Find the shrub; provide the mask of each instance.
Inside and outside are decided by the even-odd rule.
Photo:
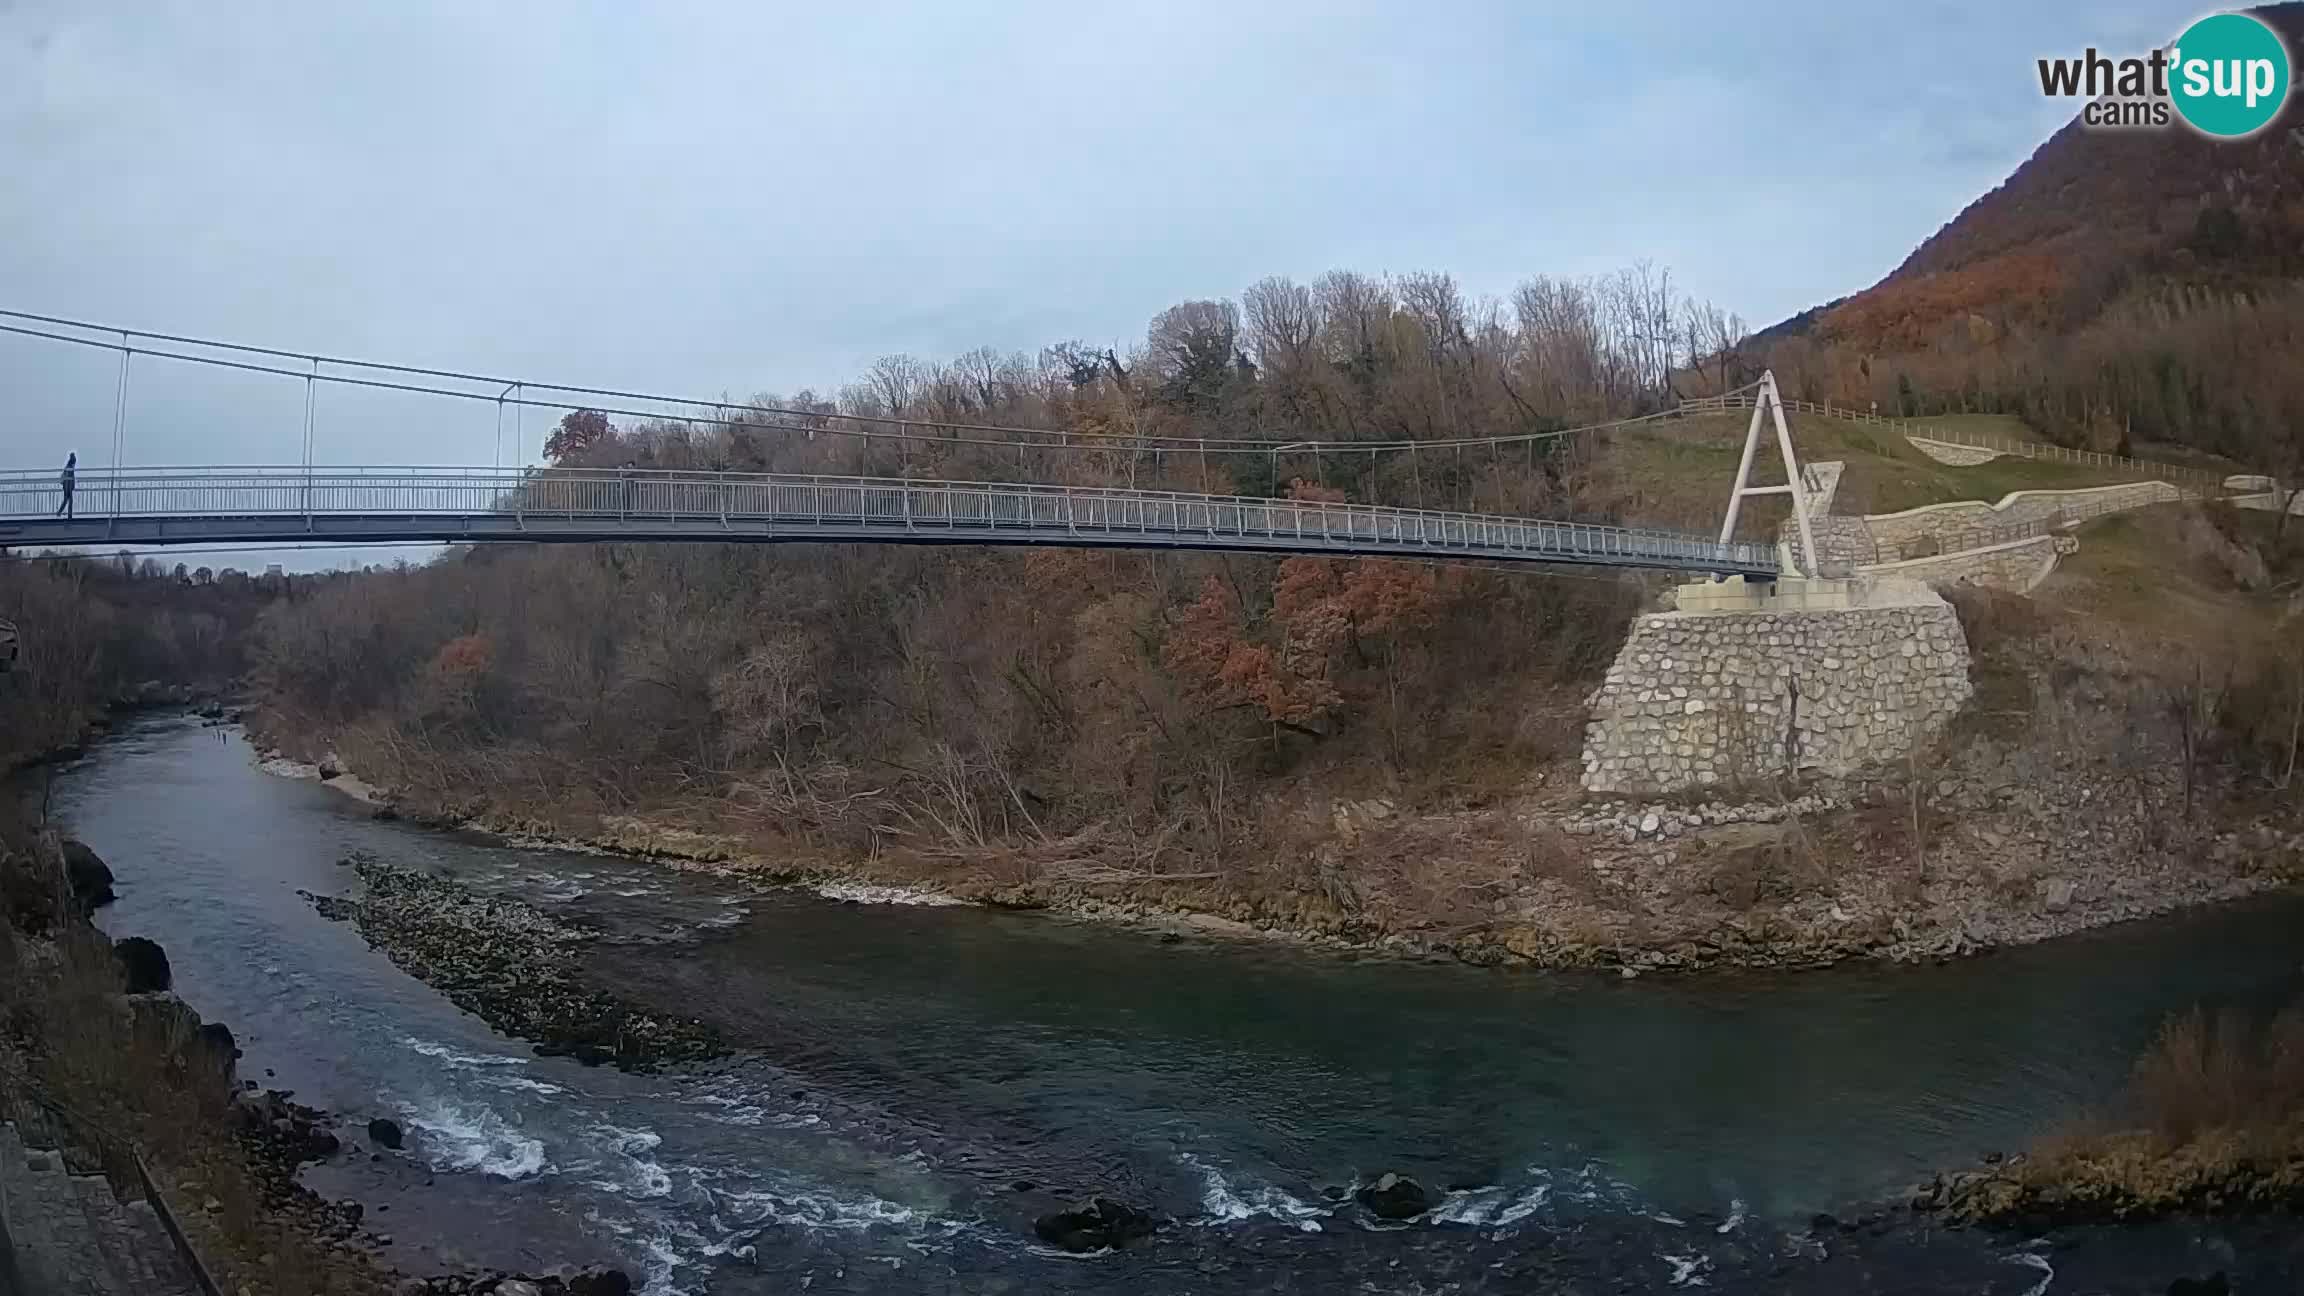
[[[2165,1023],[2151,1049],[2138,1062],[2125,1095],[2126,1107],[2135,1119],[2172,1145],[2186,1143],[2213,1129],[2244,1132],[2272,1130],[2304,1113],[2304,1001],[2300,1001],[2261,1025],[2236,1009],[2212,1016],[2198,1007]]]

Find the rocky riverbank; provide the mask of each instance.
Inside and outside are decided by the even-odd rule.
[[[2304,1210],[2304,1155],[2255,1153],[2237,1140],[2172,1149],[2139,1132],[2106,1138],[2086,1156],[2015,1157],[1980,1168],[1940,1173],[1915,1191],[1913,1209],[1935,1213],[1954,1225],[1976,1225],[2011,1231],[2038,1231],[2066,1225],[2114,1224],[2185,1215],[2293,1214]]]
[[[1905,808],[1876,785],[1846,783],[1787,802],[1533,804],[1506,810],[1405,817],[1383,801],[1334,804],[1335,838],[1320,849],[1332,873],[1354,857],[1493,858],[1512,850],[1525,862],[1493,868],[1485,912],[1444,924],[1344,907],[1324,893],[1281,893],[1211,878],[1106,880],[1091,870],[1017,868],[1014,851],[984,851],[975,865],[924,867],[897,854],[866,860],[762,854],[755,839],[631,816],[573,816],[564,821],[416,811],[419,821],[498,834],[527,843],[609,851],[765,885],[803,885],[835,898],[991,904],[1198,936],[1286,941],[1314,948],[1553,969],[1665,973],[1717,967],[1813,969],[1856,958],[1917,963],[1971,955],[2289,887],[2304,873],[2304,835],[2271,823],[2195,830],[2169,841],[2108,802],[2081,823],[2062,824],[2025,790],[1939,782],[1958,817],[1919,853],[1899,859],[1872,840],[1878,819]]]
[[[146,1187],[121,1154],[123,1137],[133,1144],[195,1249],[228,1292],[329,1296],[627,1296],[634,1289],[627,1275],[608,1267],[568,1268],[528,1277],[499,1272],[414,1277],[393,1271],[379,1256],[392,1239],[365,1224],[361,1203],[324,1197],[299,1181],[304,1167],[398,1148],[399,1132],[390,1120],[370,1121],[364,1147],[331,1114],[237,1076],[239,1052],[231,1029],[202,1016],[174,992],[166,951],[144,936],[108,943],[89,918],[112,900],[117,880],[106,863],[81,842],[18,844],[12,835],[0,841],[0,1118],[31,1123],[59,1146],[69,1165],[108,1174],[129,1198],[144,1196]]]
[[[2304,824],[2239,809],[2187,811],[2182,775],[2170,768],[2099,770],[2080,753],[2056,757],[1980,737],[1939,768],[1816,781],[1794,794],[1652,801],[1584,798],[1558,784],[1480,808],[1412,811],[1383,799],[1333,800],[1308,789],[1268,820],[1273,855],[1233,868],[1152,872],[1128,860],[1134,840],[1087,833],[1069,840],[845,853],[729,822],[710,805],[667,816],[551,810],[509,813],[470,788],[456,797],[366,784],[330,754],[310,765],[268,761],[266,770],[320,778],[389,814],[534,844],[630,854],[763,886],[802,885],[839,899],[983,903],[1198,936],[1286,941],[1315,948],[1504,966],[1673,974],[1713,967],[1805,969],[1856,959],[1940,961],[2257,894],[2304,880]]]
[[[363,888],[357,897],[306,896],[326,918],[352,921],[365,940],[396,964],[502,1032],[533,1042],[538,1053],[568,1055],[588,1064],[612,1063],[625,1070],[648,1070],[665,1063],[704,1060],[724,1052],[713,1033],[698,1022],[641,1011],[589,983],[582,971],[582,952],[593,934],[548,916],[525,903],[479,895],[452,881],[367,859],[347,859]]]

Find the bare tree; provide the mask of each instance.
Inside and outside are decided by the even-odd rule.
[[[1322,315],[1309,289],[1283,277],[1269,277],[1254,284],[1242,295],[1248,345],[1257,362],[1268,371],[1283,372],[1301,371],[1307,363],[1320,330]]]

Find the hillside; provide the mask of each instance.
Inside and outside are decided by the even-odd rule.
[[[2133,473],[2009,457],[1976,466],[1952,467],[1927,458],[1896,429],[1795,412],[1787,420],[1803,462],[1838,462],[1844,465],[1832,511],[1844,514],[1884,513],[1959,500],[1994,500],[2017,490],[2068,489],[2130,481]],[[1745,439],[1746,419],[1732,415],[1698,417],[1612,433],[1594,452],[1586,498],[1603,512],[1701,532],[1717,526]],[[2020,440],[2038,440],[2034,431],[2005,415],[1970,415],[1931,419],[1933,424]],[[1771,538],[1790,511],[1780,499],[1762,498],[1746,503],[1739,538]],[[1762,456],[1754,465],[1756,483],[1780,483],[1784,472],[1773,456]]]
[[[1878,284],[1764,330],[1752,340],[1798,396],[1878,401],[1883,411],[1917,414],[1986,411],[2018,414],[2055,439],[2105,450],[2160,445],[2213,451],[2288,473],[2297,465],[2296,437],[2268,430],[2304,423],[2304,387],[2287,361],[2304,338],[2304,96],[2292,95],[2279,120],[2248,141],[2213,141],[2184,128],[2093,131],[2072,120],[1999,186],[1971,203]],[[2291,48],[2304,47],[2304,2],[2254,10],[2285,34]]]
[[[2075,119],[2052,136],[2000,186],[1975,200],[1878,284],[1826,310],[1816,324],[1823,333],[1867,346],[1895,348],[1929,342],[1943,326],[1971,319],[1989,329],[2029,322],[2064,327],[2093,317],[2103,305],[2135,282],[2157,278],[2224,285],[2304,275],[2304,136],[2304,112],[2293,95],[2280,120],[2248,141],[2214,141],[2186,129],[2090,130]],[[2254,11],[2285,33],[2292,48],[2304,44],[2304,3],[2289,2]]]

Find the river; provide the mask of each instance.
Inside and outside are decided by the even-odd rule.
[[[1346,958],[967,908],[845,904],[795,890],[756,892],[634,860],[517,846],[379,821],[335,791],[260,771],[239,731],[158,717],[134,724],[56,778],[56,813],[114,867],[120,896],[103,925],[165,946],[183,998],[239,1035],[243,1073],[338,1114],[356,1152],[305,1172],[321,1192],[360,1199],[411,1272],[455,1262],[519,1268],[604,1259],[645,1277],[650,1293],[1649,1290],[2033,1292],[2052,1262],[2042,1246],[1912,1227],[1810,1237],[1813,1212],[1853,1213],[1929,1173],[2007,1147],[2108,1096],[2165,1013],[2197,1003],[2266,1006],[2303,990],[2304,901],[2286,896],[1944,965],[1636,980]],[[414,980],[297,895],[353,889],[352,852],[448,875],[602,927],[591,969],[619,994],[707,1018],[741,1047],[727,1062],[651,1077],[536,1056]],[[2171,1268],[2212,1265],[2236,1244],[2215,1230],[2166,1228],[2053,1258],[2104,1270],[2094,1290],[2163,1291]],[[1038,1246],[1029,1219],[1087,1193],[1109,1194],[1177,1221],[1142,1248],[1077,1259]],[[1361,1175],[1406,1171],[1449,1197],[1428,1222],[1381,1225],[1344,1198]],[[369,1159],[360,1128],[380,1114],[407,1126],[408,1148]]]

